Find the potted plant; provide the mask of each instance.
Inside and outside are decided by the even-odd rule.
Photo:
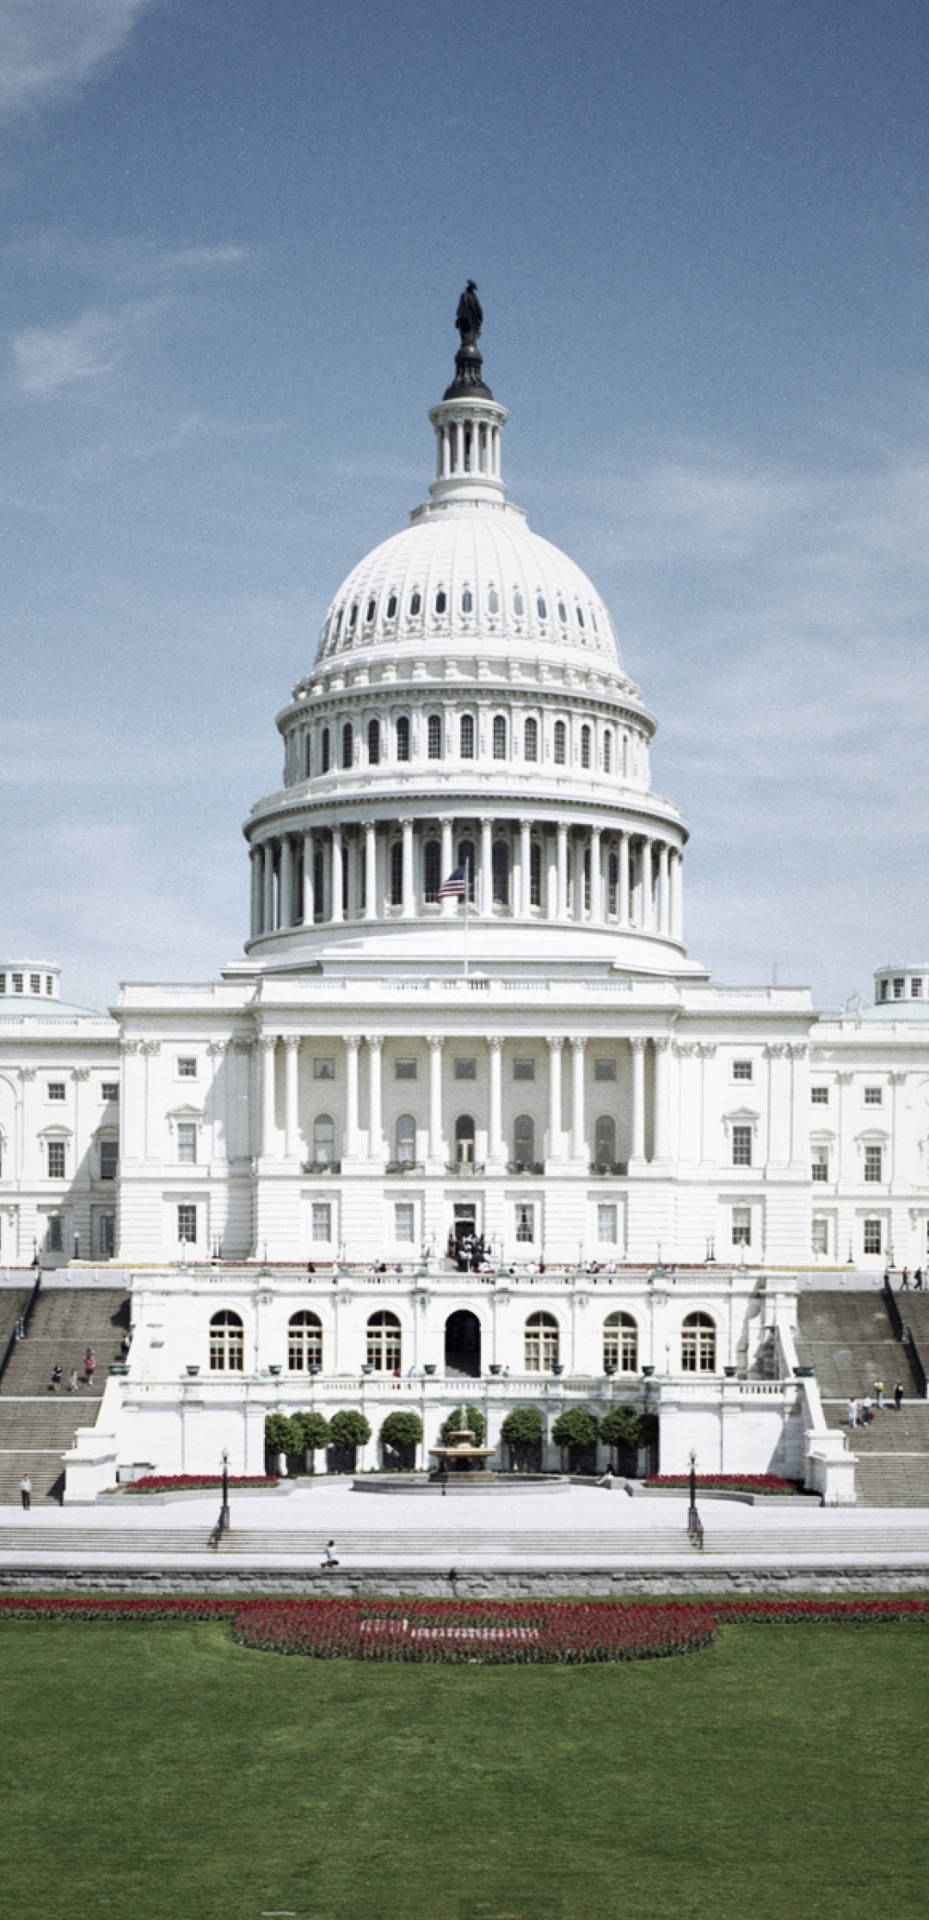
[[[424,1373],[429,1376],[434,1376],[437,1370],[435,1363],[424,1363]]]
[[[561,1377],[565,1372],[564,1363],[556,1362],[552,1366],[552,1374]]]
[[[186,1373],[190,1377],[196,1377],[199,1373],[200,1369],[199,1364],[187,1364],[185,1369]]]
[[[502,1364],[495,1362],[489,1364],[489,1371],[491,1375],[497,1376],[502,1373]]]
[[[275,1378],[281,1374],[282,1368],[281,1363],[271,1363],[269,1366],[269,1373]]]

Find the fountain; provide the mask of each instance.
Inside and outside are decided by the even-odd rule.
[[[448,1444],[430,1448],[428,1452],[436,1458],[437,1464],[429,1478],[442,1481],[449,1473],[468,1474],[482,1473],[487,1481],[495,1476],[486,1472],[486,1461],[496,1450],[492,1447],[481,1447],[476,1444],[471,1428],[466,1422],[465,1411],[462,1407],[458,1416],[459,1424],[450,1430]]]

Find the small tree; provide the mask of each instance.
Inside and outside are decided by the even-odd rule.
[[[365,1445],[371,1439],[371,1427],[364,1414],[354,1409],[342,1409],[332,1416],[330,1423],[330,1452],[332,1464],[336,1471],[353,1471],[356,1463],[357,1448]]]
[[[278,1460],[281,1455],[291,1458],[303,1451],[302,1438],[291,1417],[278,1413],[266,1415],[265,1426],[265,1445],[266,1455],[273,1471],[277,1472]]]
[[[423,1436],[423,1426],[420,1416],[413,1410],[396,1410],[388,1415],[381,1425],[379,1437],[386,1465],[410,1469],[415,1463],[415,1451]]]
[[[449,1444],[452,1434],[464,1426],[468,1427],[475,1443],[482,1446],[486,1431],[486,1420],[481,1410],[472,1404],[468,1403],[458,1408],[446,1417],[440,1429],[440,1440],[443,1445]]]
[[[552,1427],[552,1439],[567,1457],[567,1464],[570,1471],[593,1470],[596,1464],[597,1420],[587,1409],[577,1406],[566,1408],[558,1417]]]
[[[315,1452],[329,1446],[331,1435],[329,1421],[317,1410],[305,1410],[293,1415],[291,1424],[299,1431],[308,1472],[312,1474],[315,1470]]]
[[[501,1427],[501,1439],[509,1450],[512,1464],[519,1470],[538,1469],[541,1464],[541,1453],[543,1434],[543,1423],[538,1408],[530,1403],[515,1405],[506,1416]]]
[[[612,1463],[621,1471],[627,1471],[634,1474],[637,1468],[639,1451],[652,1448],[657,1444],[657,1416],[641,1413],[629,1406],[614,1406],[603,1419],[600,1426],[600,1438],[610,1447]]]

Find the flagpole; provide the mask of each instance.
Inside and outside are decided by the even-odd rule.
[[[470,875],[470,860],[466,857],[465,864],[464,910],[464,943],[463,970],[464,978],[468,977],[469,958],[468,953],[468,918]]]

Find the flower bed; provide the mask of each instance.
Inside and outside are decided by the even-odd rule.
[[[223,1475],[186,1475],[174,1476],[148,1475],[121,1485],[120,1492],[128,1494],[145,1494],[195,1491],[196,1490],[210,1491],[222,1489]],[[227,1485],[230,1489],[275,1488],[280,1484],[279,1477],[258,1475],[246,1476],[228,1475]]]
[[[803,1492],[802,1482],[789,1480],[773,1474],[698,1474],[695,1479],[698,1490],[713,1490],[761,1493],[779,1495],[796,1495]],[[645,1477],[642,1484],[647,1487],[668,1488],[688,1490],[690,1483],[689,1473],[674,1474],[652,1474]]]

